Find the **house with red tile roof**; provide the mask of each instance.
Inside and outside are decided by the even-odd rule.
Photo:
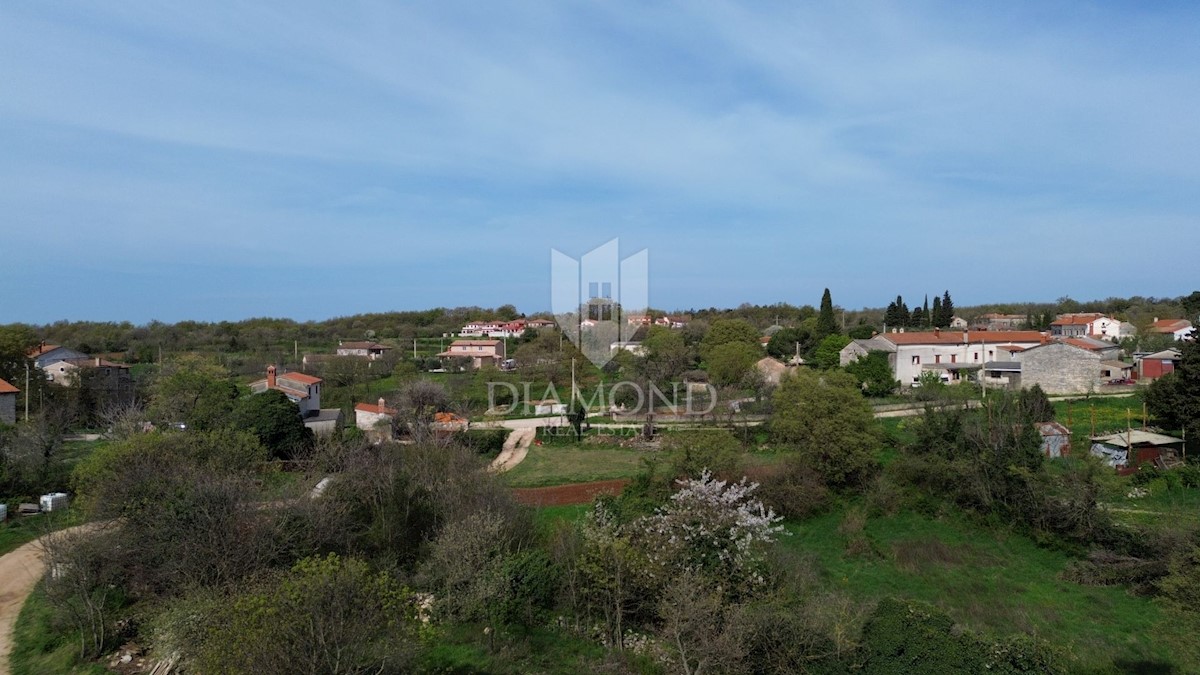
[[[1088,337],[1103,340],[1116,341],[1123,337],[1134,335],[1134,328],[1131,324],[1097,313],[1070,313],[1058,316],[1050,326],[1050,334],[1055,337]]]
[[[886,351],[896,379],[904,386],[909,387],[916,383],[924,372],[936,372],[943,381],[971,380],[971,374],[980,371],[985,363],[1011,355],[1013,348],[1029,348],[1049,341],[1049,336],[1037,331],[944,331],[936,329],[932,331],[886,333],[867,339],[854,340],[840,352],[840,361],[843,366],[871,351]]]
[[[393,429],[393,422],[399,413],[397,409],[387,407],[384,398],[379,398],[377,404],[355,403],[355,425],[364,432],[375,443],[391,440],[394,436]]]
[[[298,405],[301,417],[308,418],[320,413],[322,379],[302,373],[293,372],[278,374],[275,365],[270,365],[267,370],[267,378],[253,382],[249,385],[253,394],[261,393],[273,389],[283,392],[289,399]]]
[[[1156,317],[1153,322],[1150,329],[1150,333],[1172,335],[1175,340],[1183,340],[1192,337],[1193,327],[1192,323],[1186,319],[1163,319],[1161,320]]]
[[[471,368],[478,369],[485,365],[499,366],[505,358],[505,344],[502,340],[486,339],[484,340],[454,340],[447,350],[438,354],[437,357],[446,361],[453,359],[463,358],[470,359]]]

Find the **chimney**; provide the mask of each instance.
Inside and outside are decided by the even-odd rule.
[[[962,339],[964,344],[969,343],[970,339],[969,332],[968,330],[964,330],[962,334]]]
[[[381,412],[382,412],[386,410],[385,404],[385,400],[382,396],[378,400],[378,408],[379,406]]]
[[[95,365],[96,367],[100,367],[101,363],[101,358],[96,356],[95,361]]]
[[[270,365],[267,370],[267,384],[268,388],[276,388],[276,368],[274,365]]]
[[[935,338],[940,338],[940,327],[935,327],[934,330]]]

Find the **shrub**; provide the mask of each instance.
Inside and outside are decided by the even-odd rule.
[[[499,454],[509,433],[506,429],[469,429],[456,437],[464,446],[479,454],[488,456]]]

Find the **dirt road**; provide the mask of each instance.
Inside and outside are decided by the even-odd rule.
[[[505,442],[502,450],[490,466],[490,470],[495,473],[502,473],[512,469],[525,459],[529,448],[536,435],[536,428],[519,428],[511,432]]]
[[[0,675],[8,675],[10,671],[9,661],[12,648],[13,630],[18,616],[28,596],[44,574],[45,568],[43,557],[42,541],[43,537],[25,544],[18,548],[0,557]],[[96,524],[86,524],[60,531],[63,533],[96,529]],[[45,536],[53,536],[60,533],[52,533]]]

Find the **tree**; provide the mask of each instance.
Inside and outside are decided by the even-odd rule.
[[[706,470],[698,477],[678,481],[680,488],[662,508],[635,523],[636,540],[643,542],[654,576],[667,580],[683,573],[701,575],[720,587],[727,598],[735,598],[765,584],[762,569],[764,547],[776,540],[783,527],[777,523],[783,519],[753,495],[759,486],[744,479],[739,482],[719,480]]]
[[[719,386],[731,386],[739,384],[758,360],[762,358],[762,351],[759,347],[740,342],[729,342],[715,346],[710,351],[706,361],[707,371],[712,379],[713,383]]]
[[[645,354],[636,360],[636,370],[649,381],[658,383],[672,381],[692,366],[692,353],[685,343],[682,335],[677,331],[661,326],[651,326],[641,344]]]
[[[828,336],[839,332],[836,322],[833,309],[830,290],[825,287],[822,297],[815,331],[815,338],[818,342]]]
[[[938,327],[945,328],[949,327],[954,315],[954,306],[948,290],[945,290],[941,300],[941,321],[937,325]]]
[[[923,307],[914,308],[911,313],[910,321],[913,326],[918,327],[924,327],[930,324],[931,317],[928,300],[928,296],[926,296]]]
[[[1184,310],[1185,318],[1191,320],[1195,323],[1200,323],[1200,290],[1191,292],[1188,296],[1183,297],[1180,302]]]
[[[838,367],[840,363],[840,351],[850,343],[850,338],[839,334],[829,334],[821,341],[813,352],[812,361],[818,368],[829,369]]]
[[[774,395],[774,413],[771,419],[772,434],[781,442],[794,445],[806,461],[817,470],[829,485],[836,488],[860,486],[875,472],[879,464],[876,456],[881,440],[881,434],[870,407],[860,392],[860,387],[854,377],[845,372],[800,370],[784,378]]]
[[[1024,417],[1033,423],[1054,421],[1056,414],[1055,410],[1047,395],[1037,383],[1031,387],[1022,389],[1018,396],[1018,404]]]
[[[31,327],[20,324],[0,326],[0,378],[13,384],[24,381],[27,366],[32,367],[32,360],[28,358],[28,351],[37,345],[39,341],[36,334]]]
[[[934,296],[932,311],[930,318],[930,325],[937,327],[942,327],[942,325],[944,314],[940,297]]]
[[[770,356],[783,360],[788,360],[800,354],[808,354],[815,345],[814,339],[815,334],[804,326],[798,327],[788,327],[778,331],[772,335],[767,345],[767,352]]]
[[[1146,391],[1146,401],[1149,412],[1169,428],[1184,430],[1191,444],[1191,439],[1200,438],[1200,341],[1187,341],[1180,344],[1181,358],[1179,366],[1171,373],[1154,381]]]
[[[402,386],[394,402],[399,414],[393,419],[398,432],[409,434],[416,440],[427,440],[432,438],[432,427],[436,413],[448,411],[450,403],[450,397],[444,386],[431,380],[417,380]]]
[[[846,365],[845,370],[857,379],[864,395],[870,397],[881,397],[889,395],[899,387],[899,382],[894,377],[893,371],[889,361],[889,353],[879,350],[872,350],[866,355]]]
[[[313,438],[312,431],[306,427],[299,415],[299,408],[281,391],[270,389],[261,393],[242,398],[236,401],[230,419],[233,428],[252,432],[275,458],[290,459],[311,445]]]
[[[207,430],[216,429],[226,425],[239,393],[226,368],[197,355],[184,355],[164,365],[150,387],[150,401],[148,413],[152,421],[161,425],[184,424],[188,429]]]
[[[700,344],[700,353],[703,359],[707,361],[713,350],[722,345],[732,343],[739,343],[755,347],[759,346],[759,331],[746,321],[741,319],[722,319],[713,322]]]

